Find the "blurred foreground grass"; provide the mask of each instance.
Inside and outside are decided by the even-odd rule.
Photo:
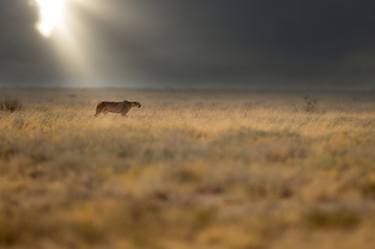
[[[112,89],[28,89],[20,90],[4,89],[3,94],[17,97],[24,106],[23,110],[12,114],[0,111],[0,248],[56,249],[65,248],[178,248],[252,249],[275,248],[372,248],[375,243],[375,103],[374,93],[314,93],[319,102],[313,111],[305,112],[303,93],[192,91],[181,92],[165,91],[135,91]],[[137,100],[143,103],[144,108],[131,111],[128,118],[112,115],[97,118],[93,116],[96,103],[102,100],[124,100]]]

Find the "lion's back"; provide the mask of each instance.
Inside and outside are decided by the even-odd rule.
[[[102,101],[104,102],[100,102],[97,106],[97,110],[100,111],[116,112],[117,113],[122,112],[122,110],[127,109],[128,105],[128,103],[126,102],[114,102]]]

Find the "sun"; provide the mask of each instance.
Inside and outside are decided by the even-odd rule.
[[[35,0],[39,10],[39,20],[36,27],[41,34],[46,37],[50,37],[55,30],[63,25],[64,23],[65,0]]]

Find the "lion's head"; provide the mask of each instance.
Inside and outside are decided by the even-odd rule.
[[[143,106],[138,102],[131,102],[132,107],[136,107],[140,108]]]

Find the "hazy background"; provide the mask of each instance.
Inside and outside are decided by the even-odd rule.
[[[375,68],[375,2],[368,0],[318,0],[312,1],[280,0],[198,0],[93,0],[87,5],[69,0],[66,10],[67,24],[75,41],[75,50],[62,53],[62,49],[67,43],[61,35],[46,39],[37,32],[35,27],[38,17],[37,9],[27,0],[0,0],[0,86],[58,86],[69,85],[161,87],[197,87],[296,88],[374,88]],[[77,51],[83,70],[76,70]]]

